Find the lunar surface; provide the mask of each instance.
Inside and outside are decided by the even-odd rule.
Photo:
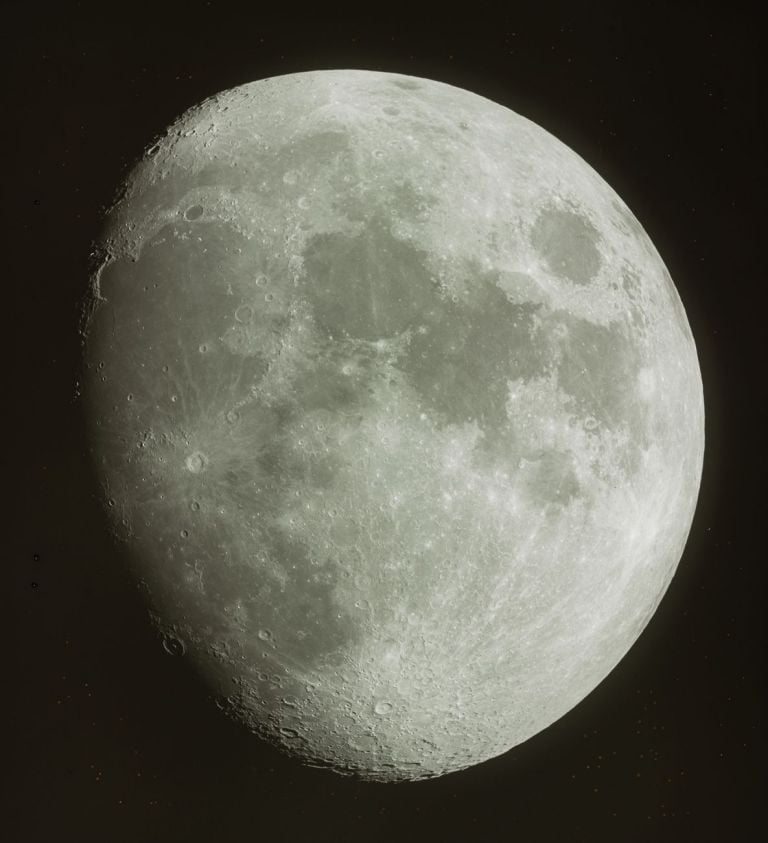
[[[273,77],[218,94],[184,114],[136,165],[106,215],[83,316],[85,418],[105,511],[146,594],[168,656],[189,660],[223,708],[254,732],[305,762],[371,780],[400,781],[444,775],[501,754],[563,717],[611,671],[646,626],[675,572],[689,531],[699,488],[704,444],[702,387],[695,346],[680,299],[659,254],[625,203],[581,157],[531,121],[483,97],[436,81],[382,72],[337,70]]]

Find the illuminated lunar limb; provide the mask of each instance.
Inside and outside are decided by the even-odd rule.
[[[85,395],[92,453],[114,528],[147,590],[167,655],[191,660],[229,712],[257,733],[304,761],[370,780],[395,781],[438,776],[496,756],[539,732],[570,710],[609,673],[638,637],[668,586],[686,542],[698,494],[704,443],[702,386],[693,338],[673,282],[643,228],[613,190],[577,155],[534,123],[480,96],[439,82],[385,73],[343,70],[279,76],[221,93],[186,113],[137,165],[107,216],[85,315]]]

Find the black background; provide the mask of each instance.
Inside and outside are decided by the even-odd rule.
[[[4,369],[2,469],[8,498],[3,560],[13,568],[9,611],[14,623],[3,697],[11,703],[0,831],[10,841],[423,841],[740,841],[757,839],[758,797],[765,791],[764,644],[765,560],[758,555],[764,523],[763,255],[765,120],[756,18],[700,3],[585,4],[499,4],[499,11],[363,4],[355,12],[338,6],[254,3],[59,4],[5,3],[2,8],[4,199],[4,331],[11,344]],[[346,67],[380,69],[443,80],[499,102],[537,122],[582,155],[624,198],[650,234],[678,286],[697,343],[705,386],[707,447],[701,495],[691,535],[677,574],[648,629],[616,670],[576,709],[529,742],[480,766],[430,782],[401,785],[363,784],[300,767],[252,739],[216,711],[178,658],[167,657],[148,628],[141,602],[110,544],[87,481],[75,394],[78,353],[76,302],[86,287],[89,246],[98,229],[99,214],[132,160],[183,110],[217,91],[263,77],[313,69]]]

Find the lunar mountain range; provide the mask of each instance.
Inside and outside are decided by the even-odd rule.
[[[91,452],[109,522],[148,598],[167,652],[190,661],[226,710],[253,731],[309,764],[380,782],[419,779],[456,771],[505,752],[565,715],[616,666],[651,618],[677,567],[691,524],[700,482],[704,442],[702,386],[694,341],[678,293],[653,244],[624,202],[586,162],[545,130],[501,105],[446,83],[383,72],[334,69],[275,77],[222,92],[185,113],[135,166],[105,218],[83,316],[84,360],[83,398]]]

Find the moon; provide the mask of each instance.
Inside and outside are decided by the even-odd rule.
[[[695,344],[679,296],[658,252],[627,205],[583,159],[535,123],[479,95],[442,82],[385,72],[329,70],[272,77],[226,91],[189,110],[143,154],[107,211],[83,310],[83,399],[90,451],[108,521],[145,593],[168,657],[188,659],[228,714],[302,762],[366,780],[401,781],[440,776],[490,759],[525,741],[565,715],[609,674],[645,628],[675,572],[693,520],[705,447],[703,393]]]

